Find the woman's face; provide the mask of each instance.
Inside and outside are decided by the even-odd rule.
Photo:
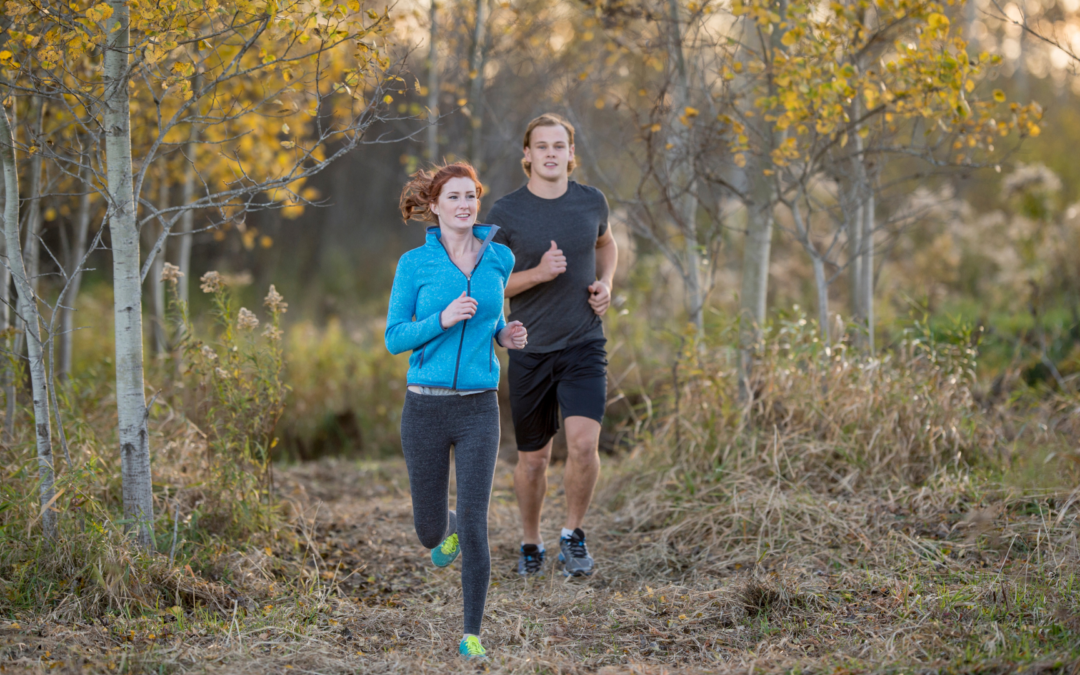
[[[431,205],[432,212],[438,217],[440,226],[450,228],[455,231],[470,230],[476,221],[479,202],[477,198],[476,185],[472,179],[464,177],[455,177],[448,180],[443,186],[436,203]]]

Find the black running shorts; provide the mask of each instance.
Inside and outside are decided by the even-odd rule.
[[[604,338],[572,345],[561,350],[545,353],[526,353],[515,350],[509,351],[509,387],[511,408],[518,450],[525,452],[543,449],[559,429],[559,411],[561,407],[563,417],[580,416],[602,422],[607,397],[607,358]]]

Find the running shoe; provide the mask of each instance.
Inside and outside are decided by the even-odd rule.
[[[563,566],[563,576],[590,576],[594,570],[594,559],[589,555],[586,545],[585,534],[581,528],[576,528],[570,537],[560,537],[560,552],[558,559]]]
[[[517,571],[519,575],[526,577],[541,574],[543,565],[545,552],[534,544],[524,544],[521,548]]]
[[[437,547],[431,551],[431,559],[433,564],[438,567],[445,567],[451,564],[458,556],[460,552],[459,539],[456,532],[448,537]]]
[[[487,658],[486,651],[477,636],[470,635],[463,638],[459,646],[459,654],[469,660],[484,660]]]

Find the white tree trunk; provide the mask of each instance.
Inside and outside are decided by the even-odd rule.
[[[436,122],[438,118],[439,89],[437,44],[438,36],[438,8],[436,0],[431,0],[430,7],[429,32],[428,75],[428,85],[427,106],[429,110],[429,126],[427,130],[426,155],[428,160],[434,162],[438,161],[439,155],[438,128]]]
[[[855,133],[855,156],[852,160],[853,166],[850,201],[858,205],[849,226],[851,254],[850,265],[853,322],[857,329],[855,338],[857,346],[869,353],[873,353],[873,268],[874,196],[873,187],[865,164],[863,139]],[[856,116],[861,112],[856,101]]]
[[[127,0],[108,0],[114,14],[108,19],[106,33],[108,37],[104,58],[105,87],[103,100],[106,138],[105,145],[108,184],[111,212],[109,220],[113,256],[116,382],[124,509],[125,518],[136,524],[136,541],[142,548],[151,549],[153,545],[153,509],[149,442],[146,424],[147,411],[143,377],[143,361],[140,256],[133,186],[128,83],[129,77],[129,9]]]
[[[152,262],[147,281],[151,289],[151,309],[153,316],[151,323],[151,337],[152,353],[159,355],[165,354],[167,350],[167,341],[165,329],[165,285],[161,278],[167,247],[167,243],[159,251]],[[158,202],[157,207],[160,211],[168,208],[169,188],[167,172],[163,169],[159,187]],[[165,228],[160,219],[155,219],[156,227],[146,227],[153,237],[152,241],[156,241]]]
[[[750,169],[751,201],[747,210],[747,232],[744,248],[740,300],[740,334],[739,393],[741,401],[748,401],[750,396],[750,379],[752,375],[756,353],[762,340],[762,328],[766,320],[769,267],[773,226],[772,205],[772,188],[759,166]]]
[[[5,394],[5,440],[10,442],[13,435],[16,410],[15,372],[8,359],[1,359],[0,364],[0,376]],[[0,266],[0,330],[6,331],[11,325],[11,316],[10,305],[11,301],[10,286],[11,281],[10,272],[6,264]],[[7,204],[6,199],[7,192],[4,180],[0,180],[0,188],[2,188],[5,201],[1,202],[3,208],[0,213],[6,213]],[[3,345],[4,349],[13,349],[13,340],[6,338]],[[6,258],[8,249],[5,238],[2,253]],[[0,143],[8,141],[4,138]]]
[[[828,320],[829,315],[828,282],[825,270],[824,259],[811,238],[810,229],[811,223],[803,218],[799,205],[804,193],[799,193],[791,205],[791,209],[796,228],[798,239],[811,259],[814,277],[817,300],[819,331],[823,342],[827,347],[830,343]]]
[[[36,152],[31,158],[28,191],[28,200],[26,238],[22,248],[23,262],[28,281],[36,299],[39,286],[40,250],[40,237],[43,221],[41,208],[42,190],[42,152]],[[27,145],[39,145],[44,115],[44,103],[40,97],[32,97],[29,116],[30,126],[27,132]],[[26,333],[20,332],[15,335],[13,353],[21,357],[25,348]],[[13,379],[11,400],[14,404],[17,394],[17,379]],[[15,408],[10,406],[12,425],[16,414]],[[15,304],[22,300],[21,293]],[[13,431],[13,425],[8,431]]]
[[[875,197],[872,183],[868,180],[866,185],[867,189],[866,201],[863,209],[862,232],[861,236],[863,252],[860,268],[862,276],[860,283],[860,294],[862,301],[864,327],[866,331],[865,348],[869,354],[873,354],[875,349],[874,330],[874,241],[875,219]]]
[[[41,205],[42,197],[42,166],[43,152],[39,150],[31,157],[29,183],[29,201],[27,213],[27,231],[23,254],[30,284],[36,295],[39,288],[40,268],[40,239],[43,223],[43,215]],[[33,97],[30,116],[32,126],[28,135],[28,143],[37,147],[41,142],[45,105],[40,97]]]
[[[847,223],[849,255],[848,259],[850,284],[850,309],[854,323],[859,323],[862,319],[861,281],[863,212],[863,203],[861,198],[858,172],[855,170],[851,184],[848,203],[854,206],[846,219]]]
[[[182,212],[180,219],[180,228],[178,266],[183,276],[178,280],[179,297],[186,306],[189,301],[189,288],[191,257],[193,238],[193,229],[194,209],[188,208]],[[199,141],[199,125],[192,123],[184,154],[186,158],[184,168],[184,178],[181,197],[182,203],[188,207],[195,199],[196,175],[195,165],[197,148]],[[192,89],[198,89],[198,77],[197,74]]]
[[[486,63],[486,52],[485,48],[487,16],[489,0],[475,0],[475,16],[474,37],[470,65],[470,98],[469,102],[470,116],[469,154],[471,164],[480,171],[483,151],[482,138],[484,71]]]
[[[61,359],[59,374],[61,381],[65,381],[70,375],[72,367],[75,308],[83,276],[83,267],[81,263],[86,251],[91,211],[91,195],[90,170],[88,166],[82,169],[80,176],[82,193],[80,197],[76,217],[74,238],[67,263],[71,276],[71,281],[63,304],[72,309],[62,309],[60,342],[61,346]]]
[[[23,321],[29,358],[40,484],[41,519],[44,533],[50,541],[56,537],[56,514],[52,504],[55,495],[53,458],[47,375],[45,370],[38,309],[25,269],[19,237],[19,219],[18,180],[14,149],[14,141],[5,111],[0,105],[0,162],[3,166],[5,190],[4,230],[5,246],[8,253],[6,264],[15,280],[19,300],[17,312]]]
[[[696,328],[699,336],[703,335],[704,293],[702,278],[702,264],[697,233],[696,215],[698,204],[696,192],[696,172],[693,163],[693,127],[680,121],[690,103],[690,79],[683,46],[683,29],[677,0],[668,0],[670,29],[668,33],[668,56],[674,82],[673,110],[668,123],[672,133],[672,142],[667,158],[667,190],[676,224],[683,234],[685,262],[682,270],[688,317]]]

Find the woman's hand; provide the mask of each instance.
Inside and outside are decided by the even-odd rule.
[[[467,296],[467,292],[463,292],[460,296],[450,303],[447,307],[440,315],[440,324],[444,330],[449,328],[462,321],[471,318],[475,315],[477,308],[477,301],[473,298]]]
[[[520,321],[513,321],[505,326],[498,334],[498,341],[500,345],[507,349],[521,349],[525,347],[527,343],[527,330]]]

